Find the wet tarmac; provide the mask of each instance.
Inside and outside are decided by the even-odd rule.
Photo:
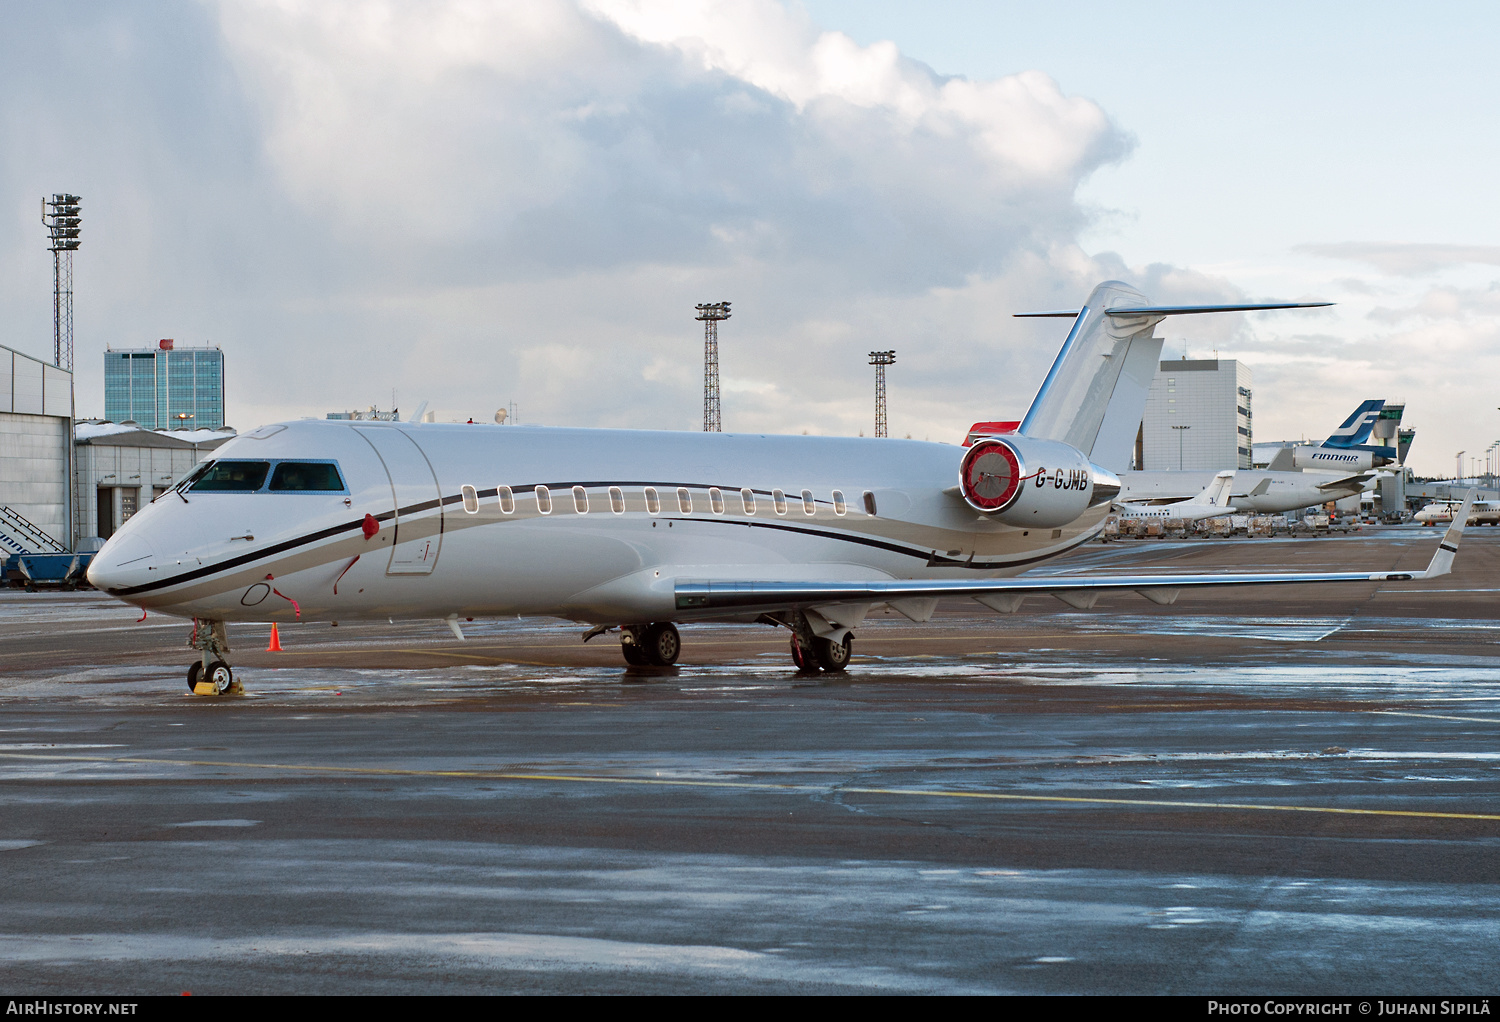
[[[11,989],[28,993],[555,992],[1495,993],[1500,981],[1500,613],[1500,529],[1466,536],[1454,574],[1434,582],[1192,594],[1167,609],[1124,595],[1083,613],[1040,597],[1011,617],[955,602],[925,626],[881,614],[861,628],[847,676],[796,676],[781,632],[765,627],[686,627],[679,669],[627,672],[610,637],[580,643],[581,628],[559,622],[473,621],[462,644],[438,621],[285,627],[283,653],[264,653],[266,628],[230,626],[246,697],[214,700],[185,693],[186,627],[91,594],[0,593],[0,957]],[[1437,535],[1403,528],[1332,539],[1109,543],[1091,547],[1056,568],[1422,568]]]

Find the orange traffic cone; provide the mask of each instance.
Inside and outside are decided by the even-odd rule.
[[[273,621],[269,644],[266,652],[279,652],[283,650],[279,640],[279,633],[277,624]]]

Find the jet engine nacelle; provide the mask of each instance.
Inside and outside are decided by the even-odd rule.
[[[1293,467],[1297,469],[1341,470],[1352,472],[1367,471],[1395,460],[1394,447],[1389,456],[1364,448],[1341,448],[1316,445],[1306,445],[1293,448]]]
[[[1011,526],[1049,528],[1070,524],[1091,506],[1111,500],[1119,493],[1119,480],[1113,474],[1090,463],[1086,455],[1068,444],[1018,435],[977,440],[961,462],[959,491],[972,508]]]

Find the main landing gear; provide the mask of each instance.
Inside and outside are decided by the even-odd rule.
[[[187,677],[188,692],[197,695],[212,695],[243,694],[243,688],[235,679],[228,661],[230,652],[224,622],[195,619],[188,645],[199,652],[199,659],[190,665]]]
[[[792,659],[800,673],[839,673],[846,670],[852,657],[852,633],[846,630],[829,638],[815,634],[806,615],[799,612],[789,617],[762,618],[762,623],[784,625],[792,631],[790,646]],[[621,652],[627,664],[633,666],[669,666],[675,664],[681,651],[681,639],[677,628],[670,622],[660,622],[647,625],[626,625],[621,627]],[[589,634],[597,634],[605,629],[601,626]]]
[[[627,625],[622,627],[621,650],[627,664],[634,666],[669,666],[675,663],[681,651],[680,633],[671,622],[661,622],[648,625]]]
[[[832,673],[845,672],[852,656],[852,633],[846,631],[841,638],[835,639],[818,636],[812,630],[806,616],[798,611],[788,626],[792,632],[790,643],[792,659],[800,673],[815,673],[821,670]]]

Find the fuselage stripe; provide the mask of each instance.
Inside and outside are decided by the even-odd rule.
[[[808,527],[738,518],[657,516],[657,520],[663,520],[745,526],[844,541],[926,561],[929,567],[962,567],[977,570],[991,570],[1028,564],[1052,558],[1077,547],[1093,536],[1087,532],[1068,546],[1019,560],[993,561],[968,561],[937,554],[934,550],[905,546],[884,540]],[[342,534],[361,531],[364,519],[363,515],[356,520],[279,543],[260,551],[253,551],[216,564],[206,565],[175,576],[136,586],[111,591],[116,597],[126,597],[182,584],[240,567]],[[413,504],[394,511],[371,515],[378,521],[400,520],[418,513],[463,501],[460,493]],[[705,484],[618,482],[614,483],[591,481],[578,483],[560,482],[514,486],[513,490],[520,492],[541,485],[563,489],[578,485],[589,487],[650,485],[666,488],[708,488]],[[496,497],[498,488],[477,491],[481,497]],[[489,524],[528,519],[502,519],[482,523]],[[754,490],[756,494],[770,495],[769,491]]]

